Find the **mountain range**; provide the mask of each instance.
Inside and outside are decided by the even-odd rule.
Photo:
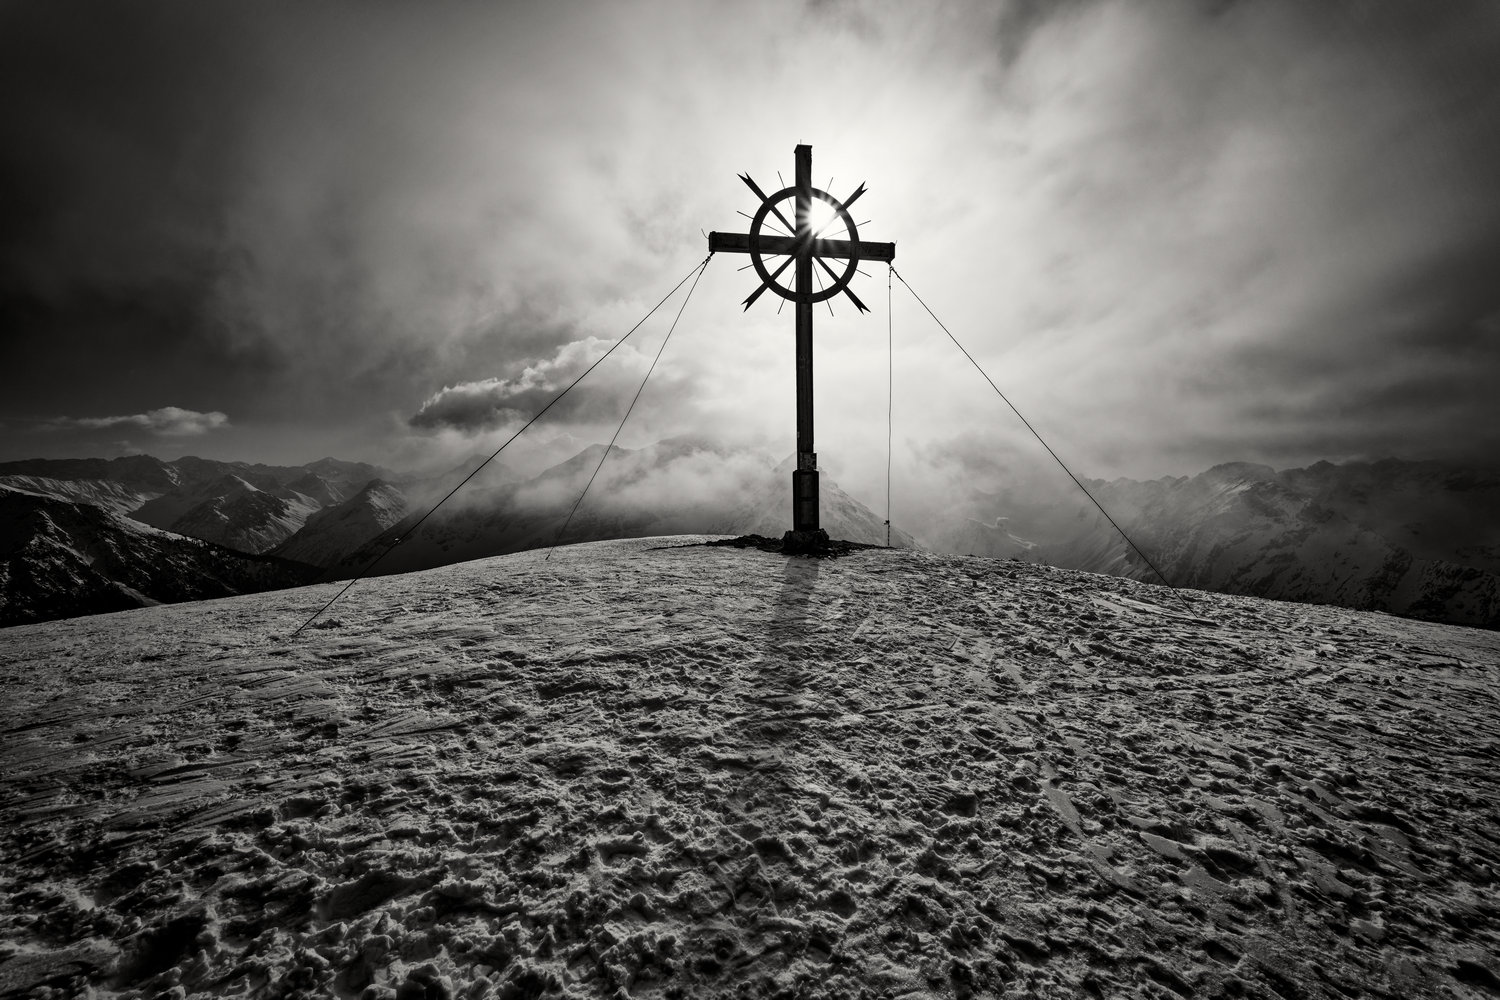
[[[638,449],[591,447],[531,478],[493,465],[427,518],[424,513],[475,467],[473,463],[425,480],[372,465],[331,459],[287,467],[188,458],[168,462],[145,456],[115,459],[37,460],[0,464],[0,623],[8,624],[353,576],[364,571],[398,573],[527,549],[598,539],[684,534],[779,534],[787,527],[790,460],[775,466],[763,455],[678,437]],[[1222,464],[1193,477],[1084,482],[1134,546],[1080,492],[1063,501],[1023,477],[997,491],[963,489],[917,519],[912,532],[891,531],[893,546],[1001,557],[1219,592],[1346,606],[1463,624],[1500,626],[1500,473],[1392,459],[1283,470],[1243,463]],[[825,474],[821,482],[822,523],[836,538],[884,544],[885,522]]]
[[[316,581],[319,571],[304,564],[241,552],[210,542],[155,528],[99,505],[25,492],[9,486],[0,486],[0,626],[296,586]]]
[[[425,511],[475,468],[472,462],[430,479],[407,476],[376,466],[327,458],[303,466],[285,467],[184,458],[168,462],[142,455],[117,459],[35,460],[0,464],[0,626],[152,604],[264,590],[356,575],[397,538],[403,539],[375,568],[386,575],[563,542],[690,533],[779,534],[786,514],[790,464],[773,468],[766,459],[683,438],[634,450],[615,447],[600,470],[604,448],[596,445],[528,480],[493,464],[412,533]],[[884,521],[824,477],[824,524],[837,538],[884,543]],[[569,521],[568,512],[592,480],[587,500]],[[911,548],[913,538],[896,531],[893,543]]]
[[[293,468],[185,457],[169,463],[146,455],[113,459],[28,460],[0,465],[0,626],[300,585],[322,577],[316,566],[267,554],[298,531],[312,515],[357,495],[371,479],[396,474],[374,466],[328,459]]]
[[[0,485],[19,491],[98,506],[149,525],[254,554],[266,552],[299,530],[309,515],[329,505],[340,503],[377,477],[396,478],[396,474],[379,467],[327,458],[303,466],[284,467],[186,457],[168,462],[144,455],[112,459],[29,460],[0,464]]]
[[[1328,463],[1283,471],[1247,463],[1222,464],[1195,476],[1150,480],[1084,481],[1086,486],[1141,551],[1137,552],[1082,493],[1063,503],[1021,484],[1002,493],[970,492],[925,541],[936,550],[999,556],[1159,582],[1158,572],[1172,585],[1209,591],[1342,606],[1493,628],[1500,622],[1500,472],[1390,459],[1376,462]]]

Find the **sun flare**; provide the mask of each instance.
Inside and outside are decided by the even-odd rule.
[[[843,235],[843,226],[837,221],[838,215],[832,206],[818,198],[813,198],[810,204],[808,215],[809,224],[812,232],[816,234],[821,232],[825,238],[838,238]]]

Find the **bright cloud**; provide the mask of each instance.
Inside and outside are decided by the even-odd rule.
[[[411,427],[427,429],[448,428],[473,433],[495,429],[517,419],[525,419],[539,411],[569,382],[608,351],[608,342],[590,337],[562,345],[552,357],[526,365],[516,377],[505,379],[493,377],[446,386],[426,399],[410,420]]]
[[[184,437],[200,435],[230,426],[227,415],[218,411],[200,412],[173,406],[168,406],[138,414],[116,416],[77,418],[58,418],[50,423],[57,428],[99,429],[133,427],[166,437]]]

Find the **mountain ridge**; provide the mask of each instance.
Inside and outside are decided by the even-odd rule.
[[[169,464],[145,455],[121,459],[34,460],[0,465],[0,485],[97,507],[251,553],[270,553],[319,565],[332,577],[358,574],[398,536],[404,540],[375,567],[378,573],[398,572],[556,543],[680,533],[779,535],[789,524],[788,464],[688,435],[633,449],[615,446],[564,535],[557,533],[605,452],[594,444],[527,479],[504,467],[478,476],[412,535],[415,519],[477,467],[468,459],[442,478],[421,479],[329,457],[294,468],[185,458]],[[1346,606],[1493,628],[1500,627],[1500,518],[1500,472],[1436,462],[1387,459],[1279,470],[1260,463],[1222,462],[1194,476],[1082,481],[1172,584],[1223,592]],[[946,504],[891,528],[894,544],[987,555],[1148,580],[1156,573],[1084,496],[1044,491],[1033,481],[1016,478],[989,492],[967,484],[933,494]],[[824,528],[851,541],[884,544],[885,522],[824,474],[822,505]]]
[[[1256,463],[1224,462],[1192,477],[1085,479],[1083,484],[1173,585],[1271,598],[1333,604],[1493,628],[1500,627],[1500,517],[1500,471],[1389,459],[1336,465],[1327,462],[1281,471]],[[1084,496],[1058,497],[1011,488],[998,493],[970,492],[956,504],[953,521],[923,540],[936,550],[973,552],[1154,581],[1157,574]]]
[[[59,498],[93,503],[147,524],[255,554],[265,553],[295,533],[313,512],[346,499],[374,478],[396,479],[398,474],[377,466],[326,458],[298,466],[280,466],[186,456],[170,461],[141,455],[112,459],[40,459],[0,464],[0,484]]]
[[[303,585],[316,579],[316,569],[286,560],[253,555],[146,525],[94,505],[67,501],[0,486],[0,627],[168,603],[197,600]]]

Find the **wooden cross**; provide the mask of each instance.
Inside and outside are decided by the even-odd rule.
[[[740,177],[762,201],[747,234],[709,232],[708,241],[710,252],[748,253],[762,284],[744,302],[746,310],[768,288],[796,304],[797,466],[793,473],[793,532],[811,533],[819,530],[817,461],[813,432],[813,362],[812,339],[814,304],[844,292],[859,311],[869,311],[848,286],[861,260],[894,261],[895,243],[862,242],[848,209],[866,190],[862,183],[842,204],[826,192],[812,187],[811,145],[795,146],[795,184],[768,197],[747,174]],[[814,198],[831,207],[833,218],[815,233],[811,228],[810,215]],[[848,238],[843,240],[821,239],[822,232],[841,222]],[[761,231],[773,214],[785,235],[765,235]],[[776,280],[790,266],[794,266],[794,286],[790,289]],[[789,221],[778,205],[788,198],[793,199],[795,223]],[[829,277],[829,283],[815,292],[815,263]],[[766,258],[786,257],[772,272],[767,269]],[[841,274],[826,262],[830,259],[844,261]]]

